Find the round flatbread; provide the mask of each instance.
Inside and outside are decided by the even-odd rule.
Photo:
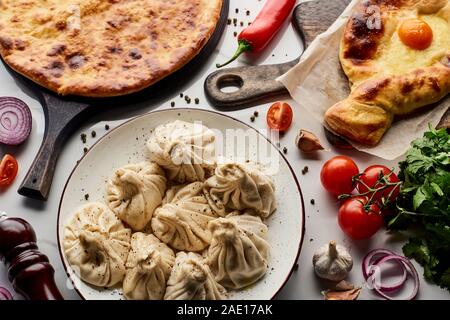
[[[211,36],[219,19],[223,0],[130,0],[126,1],[110,0],[0,0],[0,52],[5,62],[15,70],[39,84],[62,95],[75,95],[93,97],[106,97],[123,95],[141,90],[160,80],[183,66],[199,53]]]

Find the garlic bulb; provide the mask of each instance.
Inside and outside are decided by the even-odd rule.
[[[344,280],[347,276],[348,272],[352,269],[353,263],[352,257],[351,257],[346,248],[340,245],[337,245],[335,241],[331,241],[330,243],[323,246],[318,249],[315,253],[313,257],[313,263],[315,271],[318,277],[329,280],[334,281],[339,281]]]

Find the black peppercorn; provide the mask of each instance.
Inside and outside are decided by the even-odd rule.
[[[86,143],[87,139],[87,138],[86,134],[82,133],[80,136],[83,143]]]

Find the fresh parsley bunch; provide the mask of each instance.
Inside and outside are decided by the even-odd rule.
[[[450,134],[444,129],[436,130],[431,128],[425,133],[423,138],[413,141],[409,150],[406,155],[406,160],[400,163],[400,172],[399,177],[403,182],[401,193],[397,200],[397,207],[400,213],[388,222],[389,229],[397,230],[408,229],[412,232],[413,236],[403,248],[404,253],[407,257],[415,259],[424,267],[424,275],[426,279],[433,282],[450,291]]]

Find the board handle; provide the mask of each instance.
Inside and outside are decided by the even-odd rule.
[[[43,201],[47,200],[51,186],[57,161],[64,144],[70,135],[77,127],[83,119],[85,114],[91,109],[88,104],[69,101],[64,101],[55,95],[43,91],[40,95],[40,100],[44,113],[46,126],[43,141],[38,153],[27,174],[19,188],[18,193],[23,196]]]
[[[214,72],[207,77],[204,84],[204,88],[206,96],[212,105],[217,108],[228,109],[235,109],[248,107],[262,99],[284,94],[288,93],[286,88],[279,82],[275,79],[285,73],[298,63],[298,59],[287,63],[259,66],[251,66],[232,68],[221,70]],[[226,92],[222,90],[227,87],[237,87],[239,90],[232,92]]]
[[[246,66],[219,70],[209,75],[206,79],[204,85],[205,95],[214,107],[227,110],[240,109],[254,105],[264,99],[289,93],[284,85],[275,79],[284,74],[297,64],[300,58],[297,59],[286,63],[257,66]],[[293,22],[294,26],[300,33],[303,44],[305,44],[305,39],[299,23],[299,16],[302,4],[300,4],[293,10]],[[225,92],[223,89],[227,87],[234,87],[239,89],[233,92]]]

